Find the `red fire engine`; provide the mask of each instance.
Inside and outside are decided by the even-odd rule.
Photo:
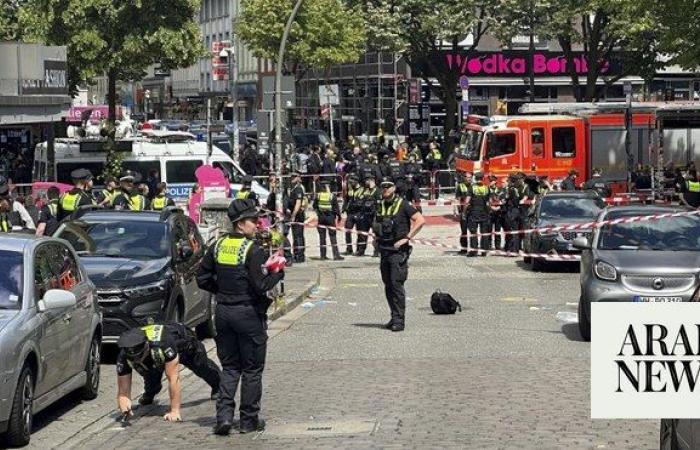
[[[588,180],[593,168],[603,169],[604,178],[613,184],[613,190],[617,192],[628,190],[626,184],[628,168],[626,145],[625,103],[584,104],[526,104],[520,111],[526,115],[487,118],[479,116],[469,116],[462,132],[457,170],[464,172],[478,171],[503,177],[511,173],[520,172],[533,175],[547,175],[551,181],[563,180],[573,168],[579,172],[578,184]],[[654,167],[660,167],[659,148],[664,147],[667,161],[680,166],[695,159],[691,139],[681,142],[676,137],[680,135],[694,136],[699,131],[700,107],[694,104],[671,104],[634,103],[632,107],[632,132],[630,138],[630,154],[633,165],[640,163]],[[661,132],[667,123],[666,136]]]

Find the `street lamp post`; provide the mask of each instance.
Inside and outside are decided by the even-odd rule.
[[[276,63],[275,86],[275,91],[274,95],[275,101],[275,138],[276,160],[276,171],[280,181],[278,184],[278,190],[276,194],[276,207],[277,211],[283,211],[282,202],[283,185],[282,172],[282,160],[283,156],[282,135],[282,76],[282,69],[286,44],[294,20],[303,0],[296,0],[295,4],[285,26],[280,44]]]
[[[235,51],[235,36],[234,41],[230,44],[231,46],[221,50],[219,56],[223,58],[228,58],[229,72],[229,87],[232,106],[232,132],[233,136],[231,140],[231,147],[234,161],[240,162],[239,128],[238,123],[238,109],[237,105],[238,101],[237,94],[238,72],[238,66]]]

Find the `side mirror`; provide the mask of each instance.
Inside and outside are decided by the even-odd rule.
[[[575,248],[581,250],[586,250],[591,249],[591,245],[589,242],[588,238],[584,237],[578,237],[573,240],[572,245]]]
[[[77,302],[76,296],[72,292],[59,289],[51,289],[46,292],[42,300],[38,301],[38,308],[40,312],[50,310],[74,307]]]
[[[179,246],[179,254],[180,260],[187,260],[191,258],[194,254],[194,250],[193,249],[189,243],[185,241],[182,241]]]

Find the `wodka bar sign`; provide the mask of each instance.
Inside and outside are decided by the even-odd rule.
[[[530,75],[530,67],[532,66],[536,77],[570,76],[570,66],[580,75],[588,74],[590,64],[583,52],[574,52],[572,58],[568,60],[564,52],[537,51],[532,55],[526,51],[502,51],[500,52],[441,52],[433,57],[434,62],[447,71],[470,77],[517,77],[522,78]],[[617,55],[611,60],[604,60],[599,62],[602,75],[615,75],[621,73],[622,67],[621,55]]]

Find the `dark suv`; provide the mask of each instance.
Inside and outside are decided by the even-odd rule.
[[[214,330],[214,309],[212,295],[198,288],[195,277],[196,271],[204,255],[206,246],[194,222],[177,209],[172,208],[161,212],[144,211],[140,212],[126,211],[96,210],[88,211],[62,224],[54,235],[71,242],[97,289],[99,305],[103,308],[104,343],[114,343],[122,332],[129,328],[147,323],[149,319],[181,322],[190,327],[198,326],[201,334],[212,337]]]

